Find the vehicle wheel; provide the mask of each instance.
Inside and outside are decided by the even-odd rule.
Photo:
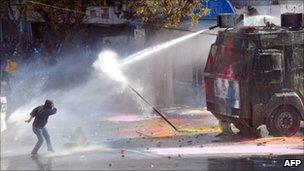
[[[267,124],[267,128],[270,134],[274,136],[293,136],[298,130],[300,126],[300,118],[297,110],[290,106],[281,106],[276,109],[273,112],[267,119],[266,126]]]

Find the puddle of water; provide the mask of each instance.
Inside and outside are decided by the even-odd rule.
[[[213,156],[211,155],[224,156],[243,156],[249,155],[247,156],[254,155],[270,155],[268,154],[277,155],[281,155],[296,154],[298,155],[303,154],[303,149],[295,148],[291,148],[294,146],[290,145],[269,145],[265,146],[249,145],[216,145],[218,146],[214,146],[194,147],[172,148],[151,148],[149,151],[156,154],[161,155],[178,155],[178,154],[191,156],[194,155],[208,155]]]

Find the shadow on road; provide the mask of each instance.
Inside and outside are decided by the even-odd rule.
[[[31,158],[33,162],[37,165],[37,170],[52,170],[52,164],[53,160],[52,157],[44,158],[43,158],[39,156],[32,156]]]

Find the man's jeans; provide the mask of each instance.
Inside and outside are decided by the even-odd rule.
[[[43,141],[43,136],[45,139],[47,144],[48,150],[49,151],[53,151],[53,149],[50,141],[50,137],[46,128],[47,127],[39,128],[33,126],[33,131],[36,135],[38,139],[38,141],[35,146],[31,153],[32,154],[37,154],[37,153],[39,149],[42,145],[44,140]]]

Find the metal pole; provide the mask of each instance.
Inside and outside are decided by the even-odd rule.
[[[128,86],[130,89],[132,91],[140,97],[144,102],[150,106],[153,110],[154,111],[166,121],[175,131],[178,131],[178,129],[166,118],[165,117],[159,110],[150,103],[136,90],[131,86],[128,84]]]

